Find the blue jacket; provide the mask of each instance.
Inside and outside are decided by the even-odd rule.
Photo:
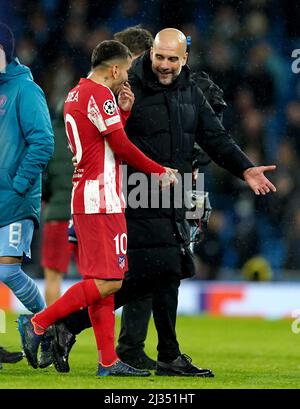
[[[38,227],[41,202],[41,175],[54,150],[54,138],[49,113],[44,94],[38,85],[34,82],[29,68],[20,64],[17,58],[6,67],[6,73],[0,73],[0,228],[16,221],[30,218]]]

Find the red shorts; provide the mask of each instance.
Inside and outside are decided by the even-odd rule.
[[[79,269],[84,278],[111,279],[123,279],[125,273],[128,269],[127,264],[127,231],[126,222],[124,214],[78,214],[73,216],[74,226],[78,240],[79,258]]]
[[[78,264],[78,248],[77,244],[71,243],[68,242],[68,221],[52,221],[50,222],[46,222],[43,229],[42,246],[42,264],[43,268],[47,268],[56,270],[62,273],[68,272],[68,267],[73,254],[75,257],[76,264]]]

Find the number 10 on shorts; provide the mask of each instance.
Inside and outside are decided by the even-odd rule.
[[[114,238],[116,249],[116,253],[117,255],[120,254],[120,253],[125,255],[127,250],[127,234],[125,233],[120,234],[122,235],[117,234]]]

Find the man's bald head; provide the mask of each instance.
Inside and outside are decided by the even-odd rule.
[[[155,37],[153,45],[150,55],[152,63],[152,70],[157,76],[160,83],[164,85],[169,85],[177,78],[181,71],[187,60],[187,51],[186,53],[187,44],[185,35],[179,30],[172,28],[167,28],[160,31]]]
[[[186,51],[187,47],[187,42],[186,37],[181,31],[174,28],[168,28],[161,30],[155,37],[153,47],[153,48],[158,47],[167,49],[171,49],[178,48],[178,51],[182,53],[183,55]]]

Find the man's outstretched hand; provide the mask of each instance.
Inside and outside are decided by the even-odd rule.
[[[272,171],[276,169],[276,165],[270,165],[268,166],[260,166],[249,168],[244,171],[243,175],[245,180],[249,187],[253,190],[256,195],[261,195],[259,194],[265,195],[271,191],[276,193],[276,188],[263,173],[267,171]]]

